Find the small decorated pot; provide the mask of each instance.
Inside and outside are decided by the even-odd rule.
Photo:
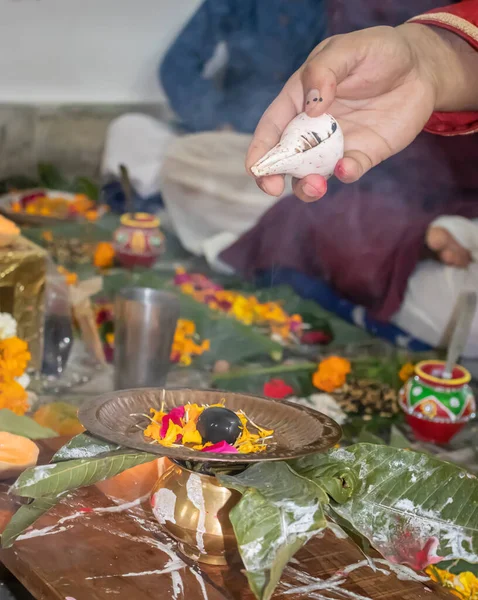
[[[121,226],[114,232],[114,244],[116,256],[120,263],[125,267],[129,268],[137,266],[151,267],[165,250],[165,245],[164,236],[160,230],[160,220],[155,216],[145,213],[135,213],[133,214],[126,214],[121,217]]]
[[[446,444],[462,429],[467,422],[475,416],[475,399],[469,384],[471,377],[470,373],[464,368],[456,365],[450,379],[443,378],[442,374],[445,367],[445,362],[436,360],[428,360],[420,363],[415,367],[415,375],[407,381],[400,391],[400,405],[417,439],[422,441],[440,444]]]

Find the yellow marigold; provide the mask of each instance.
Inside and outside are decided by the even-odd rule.
[[[94,265],[98,268],[107,268],[112,267],[115,255],[115,251],[111,243],[107,242],[100,242],[97,246],[95,251],[94,258]]]
[[[90,209],[92,210],[87,210],[85,213],[85,217],[87,221],[93,222],[97,220],[98,220],[99,214],[97,210],[95,209]]]
[[[344,385],[347,375],[351,370],[351,366],[350,361],[337,356],[333,356],[324,360],[318,365],[318,369],[313,376],[313,385],[320,390],[330,393]]]
[[[8,409],[20,416],[24,415],[28,409],[28,395],[25,389],[17,382],[13,380],[14,381],[6,381],[0,382],[0,409]]]
[[[12,337],[0,341],[0,376],[3,381],[10,381],[17,377],[23,375],[31,358],[31,354],[28,350],[28,344],[17,337]]]
[[[107,344],[110,346],[114,346],[115,337],[114,333],[109,333],[105,336]]]
[[[44,231],[42,234],[42,239],[47,242],[53,242],[53,235],[51,231]]]
[[[399,372],[399,376],[402,381],[405,382],[407,381],[414,375],[415,371],[415,367],[411,362],[404,364],[401,368]]]
[[[464,600],[478,600],[478,579],[472,572],[464,572],[458,575],[455,575],[445,570],[440,569],[435,566],[431,566],[425,570],[433,581],[450,590],[452,594]]]

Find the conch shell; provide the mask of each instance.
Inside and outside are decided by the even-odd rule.
[[[276,174],[291,175],[297,178],[302,178],[311,174],[318,174],[327,179],[333,174],[337,162],[344,156],[344,140],[342,131],[336,120],[330,114],[324,114],[318,117],[310,117],[305,113],[301,113],[291,121],[283,133],[280,142],[251,168],[252,173],[257,177],[266,176]]]

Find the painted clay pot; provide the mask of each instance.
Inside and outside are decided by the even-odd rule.
[[[428,360],[418,364],[415,369],[415,375],[400,389],[400,405],[417,439],[422,441],[440,444],[447,444],[475,415],[475,399],[469,384],[472,375],[464,368],[460,366],[454,367],[451,379],[444,379],[442,375],[445,365],[444,361]]]
[[[134,213],[132,214],[126,214],[121,217],[121,226],[114,232],[114,245],[116,256],[120,263],[127,268],[131,268],[136,266],[151,267],[165,250],[165,243],[164,236],[160,230],[160,220],[155,216],[145,213]]]
[[[241,498],[239,493],[221,486],[216,478],[190,471],[174,464],[159,480],[152,493],[151,502],[154,515],[165,531],[178,542],[181,550],[184,554],[195,561],[217,565],[226,565],[238,555],[236,538],[229,517],[229,512]]]

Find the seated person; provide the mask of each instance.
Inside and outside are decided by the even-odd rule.
[[[167,52],[160,67],[160,79],[172,109],[179,117],[182,125],[191,133],[229,128],[239,132],[252,134],[262,114],[295,70],[299,68],[313,49],[326,36],[326,0],[205,0]]]
[[[301,64],[312,50],[326,35],[326,0],[206,0],[195,13],[166,53],[160,67],[160,79],[171,108],[179,119],[179,130],[145,115],[131,114],[121,116],[110,125],[105,145],[102,172],[106,179],[117,179],[120,163],[127,166],[133,186],[139,193],[137,207],[153,211],[160,191],[167,208],[173,205],[172,221],[187,247],[191,232],[184,224],[191,220],[186,214],[187,206],[183,203],[181,190],[168,180],[163,190],[163,162],[169,158],[183,170],[182,157],[194,154],[198,143],[203,149],[205,156],[215,156],[215,150],[228,143],[228,161],[236,162],[241,170],[241,178],[233,184],[236,190],[247,187],[247,176],[243,168],[244,153],[255,127],[266,107],[279,92],[289,77]],[[243,231],[252,226],[267,208],[269,203],[258,201],[246,220]],[[111,204],[120,205],[118,183],[106,187]],[[213,132],[197,141],[187,135],[178,136],[181,131],[186,133]],[[198,253],[202,253],[202,243],[210,235],[205,233],[190,249],[199,248]],[[200,216],[204,211],[200,194],[194,200]],[[221,169],[215,169],[215,176],[221,186]],[[218,232],[214,222],[206,231]],[[164,170],[166,178],[171,170],[168,165]],[[240,204],[239,193],[233,199]],[[220,205],[219,211],[228,209]]]
[[[478,206],[477,141],[475,135],[437,136],[422,132],[409,147],[369,171],[354,183],[345,186],[337,180],[330,180],[327,194],[319,202],[305,204],[296,198],[283,199],[266,214],[257,225],[221,255],[225,262],[248,276],[273,270],[276,283],[298,281],[295,272],[303,275],[302,282],[317,280],[301,290],[320,301],[320,289],[325,298],[328,288],[339,294],[334,309],[340,313],[344,304],[353,303],[349,318],[363,326],[369,315],[381,322],[390,322],[433,346],[440,345],[461,291],[478,288]],[[478,357],[478,313],[473,322],[465,356]],[[410,16],[422,6],[410,2]],[[462,120],[471,119],[470,113],[463,113]],[[396,10],[398,5],[387,5],[387,10]],[[278,274],[281,267],[285,277],[280,280]],[[399,124],[405,124],[403,114]]]

